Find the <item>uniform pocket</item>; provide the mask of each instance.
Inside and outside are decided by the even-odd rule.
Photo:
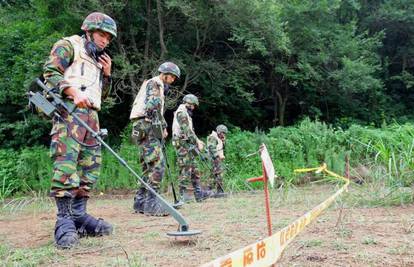
[[[49,154],[50,152],[50,155],[53,159],[59,156],[61,156],[65,154],[67,149],[64,140],[67,139],[67,132],[66,125],[62,123],[54,123],[52,129],[50,133],[51,140]]]

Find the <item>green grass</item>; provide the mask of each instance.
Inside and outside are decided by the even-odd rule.
[[[256,153],[261,143],[265,143],[273,161],[277,175],[276,186],[288,191],[295,185],[307,183],[312,180],[330,178],[309,173],[297,175],[292,171],[297,168],[318,166],[325,161],[329,169],[339,174],[344,174],[345,155],[350,156],[352,174],[366,184],[357,188],[359,196],[354,202],[359,205],[375,206],[398,205],[414,202],[411,187],[414,179],[414,124],[401,125],[397,124],[375,128],[353,125],[347,130],[332,127],[320,122],[306,119],[294,126],[273,128],[266,132],[249,132],[235,129],[228,135],[226,147],[226,172],[224,178],[224,186],[227,191],[235,192],[262,188],[262,183],[246,183],[247,178],[260,176],[262,172],[259,155]],[[47,194],[52,173],[52,167],[47,148],[33,147],[17,151],[0,149],[0,203],[10,196],[16,197],[37,194]],[[137,179],[128,172],[109,152],[104,149],[101,175],[97,185],[98,191],[125,189],[132,190],[137,188]],[[127,128],[122,135],[120,145],[113,148],[140,174],[141,172],[138,160],[138,149],[129,142],[129,132]],[[170,167],[171,177],[166,175],[162,185],[164,191],[172,181],[177,186],[177,171],[175,152],[172,146],[167,144],[167,154]],[[202,182],[208,185],[210,177],[209,171],[210,165],[204,163],[199,165],[203,173]]]
[[[60,257],[56,252],[56,248],[51,243],[50,245],[38,248],[12,248],[6,245],[0,243],[0,259],[2,259],[2,266],[34,266],[47,265],[51,264],[55,261],[58,261]]]

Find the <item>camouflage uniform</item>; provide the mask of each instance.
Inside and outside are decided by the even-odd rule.
[[[178,176],[180,187],[188,188],[190,181],[200,183],[200,173],[197,167],[195,159],[195,154],[194,149],[197,148],[197,143],[198,139],[193,130],[191,124],[192,123],[191,118],[186,111],[185,104],[181,104],[176,113],[174,119],[180,127],[181,133],[182,134],[173,136],[173,144],[176,149],[177,157],[177,162],[180,170],[179,177]]]
[[[162,147],[163,137],[167,124],[163,116],[164,110],[165,88],[172,82],[171,77],[179,78],[180,72],[178,66],[171,62],[165,62],[157,69],[161,74],[143,83],[134,101],[130,116],[130,118],[133,122],[132,138],[138,146],[140,151],[140,160],[143,172],[143,179],[157,192],[159,192],[161,182],[165,172],[166,162]],[[138,190],[134,199],[134,203],[133,207],[135,212],[153,216],[165,216],[169,214],[164,208],[159,200],[152,192],[150,192],[142,185]]]
[[[137,135],[135,138],[140,150],[140,161],[142,165],[143,175],[143,179],[150,184],[153,189],[158,190],[165,172],[165,158],[162,151],[161,136],[156,136],[152,126],[154,120],[160,120],[160,125],[164,130],[167,126],[165,119],[161,114],[163,114],[164,100],[164,85],[159,77],[155,77],[144,83],[141,89],[145,91],[144,109],[143,114],[133,115],[134,111],[130,114],[133,121],[133,134]],[[134,104],[135,107],[140,104],[137,100]]]
[[[224,162],[224,147],[225,143],[218,135],[216,131],[212,131],[212,133],[208,136],[207,141],[207,148],[208,152],[213,164],[213,170],[212,170],[214,178],[211,182],[211,187],[216,188],[217,192],[223,192],[223,183],[224,165],[223,160]]]
[[[193,128],[192,119],[188,112],[185,103],[180,105],[174,114],[173,129],[173,144],[176,150],[177,156],[177,161],[179,168],[179,184],[180,188],[181,202],[184,202],[185,198],[185,192],[189,189],[190,180],[194,190],[194,195],[197,201],[201,201],[210,196],[210,192],[201,190],[200,172],[196,164],[195,157],[196,153],[195,149],[198,149],[198,145],[200,141],[196,135]]]
[[[62,111],[60,115],[53,118],[53,126],[50,134],[51,138],[50,154],[53,160],[53,173],[50,195],[55,197],[57,208],[57,218],[54,233],[55,242],[58,248],[70,248],[79,243],[78,238],[86,235],[93,236],[107,235],[112,233],[113,226],[101,219],[97,219],[86,212],[87,201],[90,189],[96,182],[99,176],[101,161],[101,146],[91,134],[68,112]],[[95,131],[99,132],[99,122],[98,115],[101,105],[101,98],[107,95],[110,89],[111,81],[110,77],[104,76],[104,67],[98,62],[99,58],[91,50],[87,50],[88,45],[98,51],[98,47],[91,38],[95,29],[105,32],[110,35],[99,35],[104,41],[109,41],[109,36],[116,37],[116,24],[113,19],[103,13],[95,12],[87,16],[82,25],[81,29],[87,34],[83,36],[74,35],[58,41],[53,47],[48,60],[45,64],[43,75],[48,86],[55,88],[67,104],[73,104],[73,94],[79,95],[82,90],[81,101],[88,100],[92,108],[76,108],[74,113],[91,128]],[[68,88],[68,96],[63,92]],[[110,61],[106,67],[110,66]]]
[[[81,195],[87,196],[91,187],[96,181],[99,175],[101,162],[101,149],[99,144],[96,144],[96,141],[71,115],[65,114],[60,118],[53,118],[53,126],[50,134],[52,139],[50,153],[54,162],[53,164],[54,174],[52,180],[51,196],[62,197],[66,195],[74,196]],[[69,85],[63,76],[66,69],[72,64],[74,56],[74,48],[68,40],[64,39],[59,41],[54,45],[49,58],[44,67],[44,77],[49,85],[58,89],[61,94]],[[99,121],[97,111],[89,108],[76,108],[75,113],[83,119],[95,131],[99,131]],[[103,96],[107,95],[111,87],[110,77],[105,77],[101,75]],[[78,143],[83,143],[97,146],[85,147]],[[66,101],[71,102],[68,98]]]

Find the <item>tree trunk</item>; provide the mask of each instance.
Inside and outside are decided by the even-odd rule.
[[[273,105],[273,115],[272,124],[274,127],[277,126],[278,116],[278,102],[277,89],[274,72],[273,69],[273,65],[272,68],[270,72],[270,75],[269,80],[272,97]]]
[[[164,41],[164,28],[163,21],[162,10],[161,1],[159,0],[156,1],[157,5],[157,12],[159,28],[159,32],[160,50],[161,48],[160,54],[160,58],[161,60],[164,59],[166,53],[168,52]]]
[[[151,23],[151,0],[147,0],[146,3],[146,16],[147,14],[146,21],[146,31],[145,35],[144,52],[144,57],[143,68],[142,73],[144,78],[146,78],[148,74],[149,70],[149,49],[150,43]]]

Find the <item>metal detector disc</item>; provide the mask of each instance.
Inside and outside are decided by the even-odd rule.
[[[201,234],[203,232],[200,230],[189,230],[187,231],[181,231],[167,232],[167,235],[170,236],[176,237],[185,236],[192,236]]]

